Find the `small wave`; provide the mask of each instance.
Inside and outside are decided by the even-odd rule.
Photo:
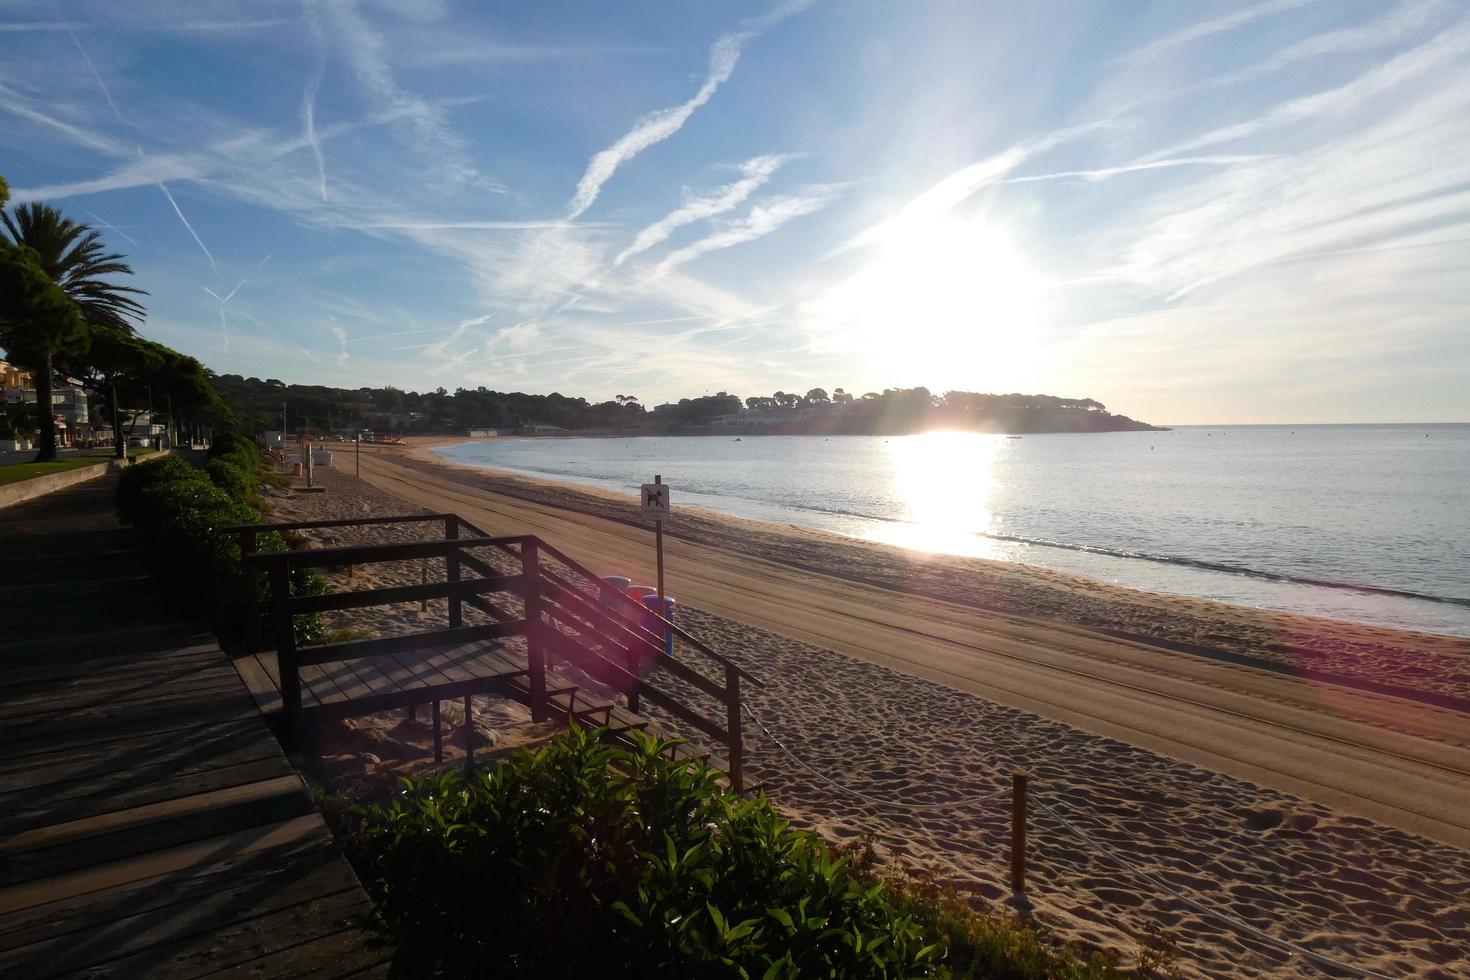
[[[1470,598],[1437,595],[1429,593],[1257,569],[1231,563],[1064,542],[1051,539],[991,532],[972,531],[975,537],[998,541],[1170,565],[1195,568],[1271,581],[1350,591],[1366,594],[1405,598],[1470,608]],[[902,519],[880,516],[849,510],[808,505],[783,504],[792,509],[891,524],[907,524]]]

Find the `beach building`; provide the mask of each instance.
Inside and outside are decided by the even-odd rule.
[[[500,434],[498,429],[492,428],[469,428],[466,433],[469,438],[481,438],[496,437]]]
[[[519,434],[523,436],[537,436],[556,435],[565,431],[562,427],[546,424],[533,423],[521,426]]]

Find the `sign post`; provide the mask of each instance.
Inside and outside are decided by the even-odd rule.
[[[662,527],[664,518],[670,515],[669,487],[662,484],[661,475],[656,475],[653,484],[642,484],[641,503],[641,512],[644,517],[652,517],[655,521],[657,575],[657,593],[660,617],[664,615],[664,572]]]

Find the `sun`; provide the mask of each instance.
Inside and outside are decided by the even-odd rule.
[[[895,383],[923,384],[936,390],[1000,385],[1024,373],[1035,355],[1040,291],[1038,279],[1002,227],[985,220],[943,216],[898,224],[886,231],[873,262],[826,294],[822,309],[845,346],[859,348],[879,376],[894,378]]]

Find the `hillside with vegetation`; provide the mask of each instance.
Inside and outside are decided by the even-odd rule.
[[[1066,398],[1041,394],[985,394],[955,390],[935,395],[925,388],[897,388],[854,396],[837,387],[830,395],[819,387],[802,394],[783,392],[744,398],[725,392],[646,407],[636,395],[620,395],[602,403],[554,392],[548,395],[496,391],[485,387],[415,392],[390,386],[348,389],[219,374],[213,384],[246,428],[280,430],[283,410],[292,432],[349,433],[360,431],[405,434],[462,433],[477,428],[512,434],[527,426],[550,426],[581,433],[714,434],[737,430],[753,434],[904,434],[939,429],[1017,433],[1126,431],[1156,428],[1111,411],[1091,398]]]

